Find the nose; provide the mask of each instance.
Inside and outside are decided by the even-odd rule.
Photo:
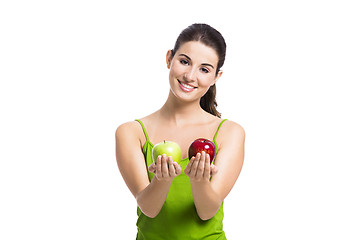
[[[194,82],[196,79],[196,69],[194,68],[190,68],[185,74],[185,79],[190,82]]]

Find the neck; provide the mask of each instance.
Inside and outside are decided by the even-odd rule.
[[[184,125],[189,122],[195,122],[200,120],[207,113],[200,107],[200,99],[190,102],[182,101],[175,97],[170,90],[170,92],[167,100],[159,111],[160,115],[176,126]]]

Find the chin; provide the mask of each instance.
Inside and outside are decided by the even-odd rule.
[[[175,90],[171,88],[171,92],[174,97],[179,100],[183,102],[190,103],[196,101],[200,101],[200,99],[198,99],[195,95],[191,95],[184,93],[180,90]]]

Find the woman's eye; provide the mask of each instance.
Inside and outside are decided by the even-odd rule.
[[[209,71],[209,70],[205,68],[201,68],[201,71],[205,73],[208,73]]]
[[[188,65],[190,63],[186,60],[180,60],[180,63],[186,65]]]

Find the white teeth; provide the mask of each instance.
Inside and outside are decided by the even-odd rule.
[[[185,87],[191,89],[193,89],[196,88],[189,85],[185,84],[181,82],[180,83],[181,85]]]

